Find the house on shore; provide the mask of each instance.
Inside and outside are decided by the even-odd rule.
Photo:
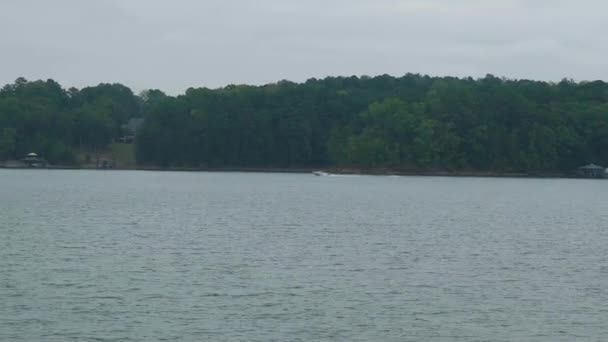
[[[135,140],[137,133],[144,123],[145,119],[141,118],[132,118],[126,123],[121,126],[122,135],[117,141],[121,143],[132,144]]]
[[[577,174],[579,177],[590,178],[604,178],[607,176],[606,171],[608,171],[604,167],[594,164],[588,164],[577,169]]]
[[[37,153],[31,152],[33,153],[29,153],[26,157],[22,159],[22,162],[27,166],[32,168],[39,167],[45,167],[46,165],[46,161],[42,158],[39,157]]]

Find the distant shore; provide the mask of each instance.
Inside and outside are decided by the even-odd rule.
[[[410,171],[383,169],[366,169],[344,168],[331,167],[327,168],[312,168],[248,167],[208,167],[204,168],[184,167],[167,167],[145,166],[122,168],[99,168],[89,165],[85,166],[69,165],[57,165],[35,168],[24,166],[8,165],[0,164],[0,169],[31,170],[89,170],[112,171],[154,171],[177,172],[235,172],[268,173],[311,173],[321,170],[331,175],[362,175],[385,176],[415,176],[438,177],[470,177],[493,178],[580,178],[573,174],[554,172],[535,172],[525,173],[490,171]]]
[[[0,169],[23,170],[88,170],[111,171],[141,171],[194,172],[248,172],[271,173],[311,173],[320,169],[314,168],[263,168],[229,167],[207,168],[183,167],[164,167],[150,166],[128,167],[118,167],[104,168],[87,165],[83,166],[73,165],[48,165],[44,167],[31,167],[19,165],[6,165],[0,164]]]
[[[353,169],[331,168],[326,171],[332,174],[344,174],[379,175],[413,176],[455,177],[463,177],[504,178],[575,178],[574,174],[561,173],[557,172],[529,172],[531,173],[515,172],[485,171],[419,171],[396,170],[384,169]]]

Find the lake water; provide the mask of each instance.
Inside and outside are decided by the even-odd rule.
[[[0,170],[0,341],[14,341],[492,341],[608,341],[608,181],[585,180],[343,176],[317,177],[306,174],[275,174]]]

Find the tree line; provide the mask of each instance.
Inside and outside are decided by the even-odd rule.
[[[78,150],[101,151],[124,133],[121,128],[130,118],[144,118],[145,122],[137,135],[135,149],[138,164],[142,166],[211,168],[220,167],[271,167],[289,168],[336,167],[414,171],[441,171],[564,172],[590,162],[608,163],[608,85],[603,81],[581,82],[566,80],[557,83],[499,78],[491,75],[479,79],[429,76],[408,74],[399,78],[386,75],[374,77],[331,77],[298,83],[286,81],[261,86],[231,85],[220,89],[190,88],[180,96],[168,96],[159,90],[149,90],[137,95],[121,84],[102,84],[93,87],[64,89],[56,81],[30,81],[20,79],[0,89],[0,159],[16,159],[34,150],[56,163],[74,163]]]
[[[41,81],[28,81],[20,77],[13,84],[9,84],[0,89],[0,160],[19,159],[28,153],[35,151],[52,163],[75,164],[77,151],[100,151],[105,149],[112,140],[121,134],[120,128],[129,118],[142,115],[140,100],[128,88],[119,84],[101,84],[97,86],[80,89],[72,88],[66,90],[53,80]]]

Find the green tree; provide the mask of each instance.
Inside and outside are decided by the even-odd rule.
[[[15,158],[16,135],[16,130],[13,128],[3,128],[0,132],[0,160],[4,160],[11,159]]]

